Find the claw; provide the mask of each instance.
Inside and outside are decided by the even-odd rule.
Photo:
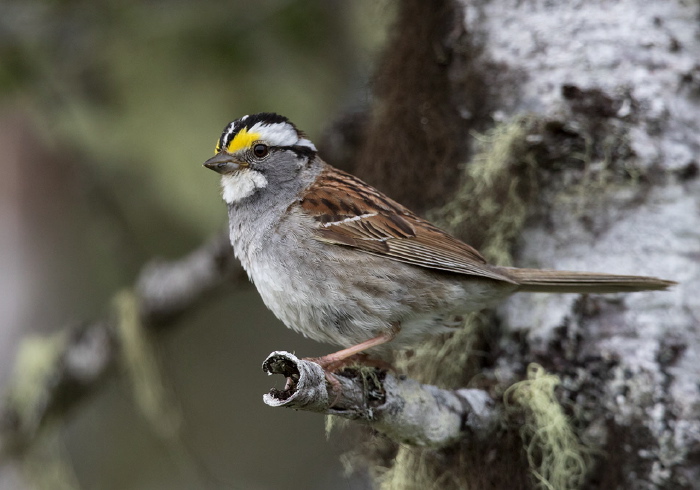
[[[333,400],[329,405],[330,409],[331,408],[336,405],[339,399],[342,392],[342,388],[340,383],[337,378],[333,373],[328,371],[324,369],[325,377],[327,381],[330,385],[331,389],[335,396]]]
[[[332,407],[337,402],[342,391],[340,382],[333,373],[349,365],[359,363],[369,365],[383,369],[394,370],[391,366],[382,361],[369,359],[367,355],[361,352],[365,350],[388,342],[395,338],[400,330],[400,325],[396,323],[389,329],[378,336],[348,348],[317,358],[305,358],[305,360],[319,364],[324,370],[326,378],[336,396],[331,405]]]
[[[338,372],[349,366],[356,365],[360,365],[372,367],[382,370],[395,372],[395,368],[384,360],[370,358],[366,353],[358,354],[339,360],[328,359],[329,355],[319,358],[304,358],[304,360],[318,364],[323,368],[326,379],[335,395],[335,397],[330,405],[331,408],[336,404],[339,399],[342,392],[342,388],[341,384],[334,373]]]

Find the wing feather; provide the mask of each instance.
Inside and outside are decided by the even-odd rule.
[[[514,283],[514,279],[494,270],[477,250],[436,227],[357,178],[327,165],[316,181],[300,198],[300,204],[303,210],[317,221],[316,237],[323,242],[356,248],[365,252],[421,267],[489,278]]]

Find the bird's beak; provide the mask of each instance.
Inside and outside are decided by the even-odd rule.
[[[221,152],[212,157],[202,165],[218,173],[223,174],[230,173],[241,168],[241,167],[246,166],[241,162],[237,162],[229,153]]]

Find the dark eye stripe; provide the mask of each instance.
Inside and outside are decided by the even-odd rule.
[[[308,147],[299,145],[292,145],[294,146],[270,147],[272,148],[291,151],[297,154],[297,156],[309,158],[310,159],[314,157],[316,153],[315,151]]]

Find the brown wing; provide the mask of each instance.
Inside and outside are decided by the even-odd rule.
[[[372,254],[384,256],[390,259],[422,267],[490,278],[515,283],[513,279],[494,271],[477,250],[436,227],[357,178],[340,170],[329,166],[324,169],[315,183],[301,196],[300,205],[305,212],[317,220],[318,225],[315,231],[317,238],[324,242],[356,248]]]

